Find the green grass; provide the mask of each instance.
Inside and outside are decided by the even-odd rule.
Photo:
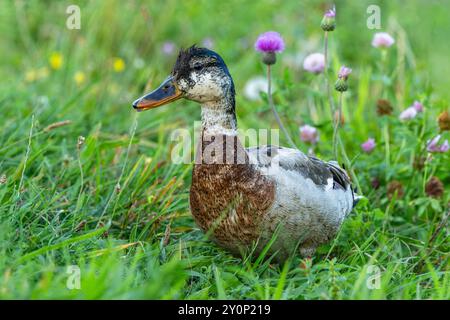
[[[318,26],[325,7],[316,1],[235,1],[150,1],[80,1],[82,30],[66,29],[66,3],[41,1],[12,1],[3,3],[0,18],[2,58],[0,62],[0,173],[5,179],[0,185],[0,298],[39,299],[56,298],[108,299],[112,298],[201,299],[450,299],[449,243],[446,223],[449,199],[449,153],[437,154],[421,170],[413,167],[414,159],[423,154],[426,141],[438,133],[437,115],[447,108],[450,64],[445,46],[450,28],[447,17],[448,4],[443,1],[381,1],[383,29],[392,33],[398,42],[388,53],[385,66],[380,66],[380,52],[369,45],[374,31],[365,28],[367,1],[337,1],[338,27],[330,36],[332,74],[344,63],[354,69],[344,101],[345,124],[341,130],[341,138],[366,197],[353,212],[334,241],[321,247],[312,262],[296,257],[281,265],[271,264],[269,259],[238,259],[212,244],[195,225],[189,211],[190,165],[172,164],[170,157],[173,146],[170,135],[177,128],[193,129],[193,122],[200,119],[199,106],[185,101],[139,114],[132,111],[131,102],[149,88],[154,88],[170,71],[175,58],[161,54],[161,44],[169,38],[179,46],[188,46],[210,36],[214,41],[214,47],[224,58],[236,83],[238,120],[241,128],[275,128],[276,124],[266,101],[249,101],[242,94],[245,83],[252,76],[264,74],[264,69],[252,46],[258,34],[274,28],[285,37],[287,48],[273,69],[276,84],[275,101],[285,124],[302,150],[309,149],[297,136],[299,124],[308,123],[320,127],[321,139],[314,152],[324,160],[332,157],[332,129],[322,77],[306,74],[299,68],[289,67],[286,58],[322,50],[322,32]],[[398,113],[417,99],[425,103],[425,112],[406,124],[398,120]],[[424,186],[432,175],[444,182],[445,194],[437,199],[427,196]],[[81,290],[68,290],[67,266],[77,265],[81,272]],[[388,98],[394,106],[394,115],[382,118],[376,115],[375,104],[380,97]],[[366,269],[375,265],[381,272],[380,289],[369,289],[366,284],[371,275]],[[359,145],[370,136],[376,138],[377,146],[371,155],[361,154]],[[387,197],[387,185],[394,180],[402,182],[404,195]],[[49,58],[54,51],[63,54],[63,65],[58,71],[49,67]],[[125,61],[124,72],[115,72],[112,65],[116,56]],[[86,79],[80,86],[74,80],[75,72],[84,72]],[[375,190],[370,184],[376,176],[381,186]],[[51,125],[66,120],[71,122],[61,126]],[[78,144],[79,136],[85,137],[84,143]]]

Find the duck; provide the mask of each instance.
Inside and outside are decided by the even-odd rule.
[[[194,46],[180,50],[172,71],[159,87],[137,99],[131,104],[137,112],[152,109],[183,99],[194,101],[201,105],[201,138],[196,150],[189,196],[190,210],[197,226],[214,242],[235,255],[245,256],[250,254],[256,256],[263,254],[272,257],[277,261],[283,261],[297,254],[305,258],[313,258],[317,248],[335,238],[345,219],[353,209],[358,199],[347,172],[334,161],[326,162],[295,149],[273,145],[245,148],[238,136],[236,111],[235,86],[231,75],[222,57],[213,50]]]

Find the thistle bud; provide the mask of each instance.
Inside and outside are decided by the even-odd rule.
[[[335,84],[335,89],[340,92],[344,92],[348,90],[348,85],[347,80],[352,71],[353,70],[345,66],[341,66],[340,70],[338,74],[338,79]]]
[[[336,12],[335,8],[329,10],[325,13],[321,22],[321,28],[325,31],[332,31],[335,29],[336,25],[335,17],[336,13]]]
[[[335,89],[340,92],[344,92],[348,90],[348,85],[347,81],[342,78],[340,78],[336,81],[335,85]]]
[[[262,55],[262,62],[267,65],[271,65],[275,64],[276,60],[276,56],[275,52],[264,52]]]

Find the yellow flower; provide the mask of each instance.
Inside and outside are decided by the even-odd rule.
[[[57,70],[61,68],[63,63],[63,57],[61,53],[57,52],[53,52],[50,56],[49,61],[49,63],[52,69]]]
[[[32,69],[28,70],[25,74],[25,82],[33,82],[47,77],[49,73],[49,71],[47,67],[43,67],[36,69]]]
[[[77,71],[74,76],[74,80],[78,86],[79,85],[80,85],[84,83],[86,78],[85,73],[81,71]]]
[[[33,69],[30,70],[25,73],[25,81],[28,82],[32,82],[36,80],[37,78],[37,74],[35,70]]]
[[[123,71],[125,68],[125,63],[123,59],[119,58],[114,58],[113,63],[113,70],[118,73]]]
[[[37,78],[40,79],[45,78],[49,75],[49,71],[47,67],[42,67],[38,69],[37,70]]]

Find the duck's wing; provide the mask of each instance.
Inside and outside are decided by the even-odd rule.
[[[324,162],[317,158],[308,156],[296,149],[268,145],[247,149],[247,153],[255,168],[275,184],[275,200],[265,219],[270,226],[275,223],[282,223],[287,232],[281,232],[278,246],[283,248],[290,243],[298,243],[297,236],[303,239],[300,247],[303,254],[308,255],[320,244],[330,240],[335,236],[347,215],[351,212],[355,204],[355,196],[347,173],[334,162]]]
[[[310,179],[319,187],[325,190],[336,189],[350,190],[353,196],[350,179],[345,170],[340,167],[337,162],[333,161],[325,162],[317,158],[308,156],[298,150],[294,149],[270,145],[248,148],[246,150],[254,164],[262,168],[269,168],[275,166],[279,166],[285,170],[294,171],[306,179]]]

